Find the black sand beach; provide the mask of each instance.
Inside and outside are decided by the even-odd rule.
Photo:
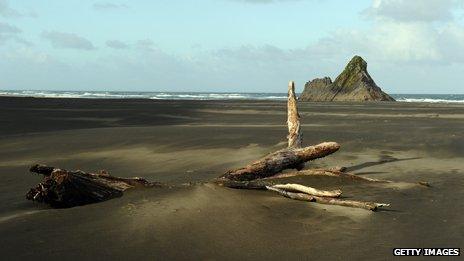
[[[241,166],[285,145],[286,133],[286,103],[263,101],[175,101],[54,99],[16,98],[1,97],[0,102],[0,252],[2,259],[44,260],[147,259],[257,260],[272,259],[386,260],[393,258],[391,249],[401,247],[464,247],[464,105],[411,103],[303,103],[299,105],[303,123],[304,143],[308,145],[328,140],[341,143],[341,150],[333,155],[307,164],[307,168],[342,166],[359,175],[405,182],[428,181],[433,187],[412,186],[406,183],[370,184],[327,177],[297,177],[289,180],[323,189],[342,188],[345,196],[356,199],[392,203],[390,210],[376,212],[290,200],[268,192],[235,190],[203,183],[222,174],[228,169]],[[194,182],[195,185],[127,192],[124,197],[102,203],[67,209],[52,209],[25,200],[25,193],[41,179],[27,172],[33,162],[69,169],[80,169],[90,171],[105,169],[115,176],[137,176],[178,185]]]

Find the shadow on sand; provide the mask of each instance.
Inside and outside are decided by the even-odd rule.
[[[368,162],[363,163],[349,167],[347,167],[347,171],[349,172],[353,172],[359,170],[370,167],[384,164],[402,161],[406,161],[411,160],[420,159],[420,157],[414,157],[401,159],[397,158],[387,155],[381,155],[379,160],[378,161],[374,161]],[[380,174],[384,172],[363,172],[361,173],[357,173],[358,175],[367,174]]]

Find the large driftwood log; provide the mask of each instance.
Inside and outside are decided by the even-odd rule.
[[[304,163],[308,161],[324,157],[337,151],[340,147],[338,143],[334,142],[325,142],[320,144],[303,148],[286,148],[273,153],[242,168],[231,170],[224,174],[221,178],[226,179],[242,181],[252,180],[266,178],[277,174],[286,169],[299,168]]]
[[[30,168],[30,171],[38,174],[42,174],[45,178],[35,187],[30,189],[26,196],[27,199],[39,202],[47,203],[53,207],[60,208],[72,207],[105,201],[111,199],[122,196],[124,191],[134,188],[161,186],[161,183],[153,183],[141,178],[126,178],[114,177],[105,172],[97,173],[88,173],[81,171],[70,171],[42,165],[35,165]]]

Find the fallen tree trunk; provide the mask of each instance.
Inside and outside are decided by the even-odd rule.
[[[122,196],[124,191],[134,188],[161,186],[161,183],[153,183],[141,178],[126,178],[114,177],[105,172],[99,173],[88,173],[81,171],[70,171],[42,165],[33,165],[29,171],[44,175],[44,179],[35,187],[30,189],[26,196],[27,199],[39,202],[47,203],[53,207],[60,208],[72,207],[82,205],[100,202],[115,198]]]
[[[226,179],[242,181],[252,180],[266,178],[274,175],[286,169],[298,168],[303,164],[308,161],[324,157],[337,151],[340,147],[338,143],[334,142],[325,142],[320,144],[303,148],[286,148],[273,153],[261,159],[250,164],[245,167],[229,171],[222,176],[221,179]]]

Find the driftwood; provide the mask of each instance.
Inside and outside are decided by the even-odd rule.
[[[289,83],[287,107],[287,124],[289,133],[287,137],[288,141],[288,148],[302,148],[303,138],[300,122],[300,116],[298,111],[297,102],[295,91],[295,84],[292,80]]]
[[[279,179],[292,177],[297,176],[328,176],[345,178],[367,182],[382,183],[393,183],[393,181],[387,180],[377,179],[359,176],[357,175],[336,169],[307,169],[301,171],[285,173],[278,174],[273,176],[265,179]]]
[[[53,207],[60,208],[71,207],[100,202],[115,198],[122,196],[124,191],[135,188],[161,186],[161,183],[153,183],[141,178],[122,178],[112,176],[105,172],[97,173],[88,173],[81,171],[70,171],[42,165],[35,165],[30,168],[30,171],[44,176],[44,179],[35,187],[30,189],[26,196],[27,199],[48,204]]]
[[[339,199],[342,190],[325,191],[297,184],[275,184],[271,180],[301,175],[321,175],[343,177],[359,180],[373,182],[391,182],[387,181],[360,177],[353,174],[345,173],[346,168],[339,168],[328,170],[320,169],[316,169],[300,171],[303,169],[305,162],[327,156],[339,150],[340,146],[337,142],[325,142],[314,146],[302,147],[303,138],[294,87],[294,81],[289,83],[287,110],[287,123],[289,133],[287,137],[288,143],[288,147],[273,153],[244,167],[228,171],[215,181],[221,185],[232,188],[245,189],[256,189],[273,191],[288,198],[326,204],[354,207],[372,210],[376,210],[380,207],[386,207],[390,204],[367,202]],[[297,172],[289,173],[280,173],[287,169],[294,169],[298,170]]]
[[[301,192],[310,195],[328,197],[340,197],[343,191],[339,190],[335,190],[329,191],[321,190],[306,186],[298,184],[276,184],[271,181],[256,180],[254,181],[241,181],[225,180],[219,183],[219,184],[230,188],[241,189],[270,190],[268,189],[271,187],[276,189],[280,189],[290,191]]]
[[[299,192],[304,193],[309,195],[325,197],[340,197],[343,191],[339,190],[335,190],[329,191],[320,190],[310,187],[298,184],[277,184],[272,186],[272,188],[278,189],[285,190],[289,192]]]
[[[287,108],[288,108],[288,114],[287,123],[289,133],[287,137],[288,141],[288,147],[273,153],[244,167],[226,172],[221,178],[228,180],[247,181],[258,179],[267,178],[275,175],[286,169],[295,169],[299,170],[303,169],[305,162],[327,156],[339,150],[340,146],[337,142],[326,142],[313,146],[302,148],[302,132],[300,126],[300,116],[299,116],[293,81],[292,80],[289,84]]]
[[[342,190],[325,191],[299,184],[276,184],[276,180],[295,176],[316,175],[339,177],[368,182],[387,183],[392,183],[392,181],[362,177],[346,172],[346,168],[316,169],[302,170],[306,162],[327,156],[339,150],[340,146],[337,142],[325,142],[313,146],[303,147],[303,137],[297,105],[294,82],[289,83],[287,108],[288,142],[288,147],[270,154],[244,167],[228,171],[214,181],[218,184],[229,188],[265,190],[275,192],[282,196],[292,199],[327,204],[360,208],[374,211],[382,207],[387,207],[391,205],[385,203],[367,202],[341,199]],[[124,191],[135,188],[159,187],[163,184],[150,182],[142,178],[122,178],[112,176],[105,172],[95,173],[89,173],[78,170],[72,171],[41,165],[33,165],[29,171],[44,175],[43,181],[29,191],[26,196],[30,200],[47,203],[54,207],[70,207],[100,202],[122,196]],[[295,169],[299,171],[288,173],[280,173],[287,169]],[[429,186],[428,182],[420,182],[421,185]]]
[[[324,157],[335,152],[340,148],[339,144],[332,142],[325,142],[320,144],[303,148],[286,148],[273,153],[261,159],[250,164],[245,167],[229,171],[221,177],[225,179],[244,181],[270,177],[286,169],[293,169],[291,168],[299,169],[305,162]]]
[[[276,192],[280,195],[292,199],[304,201],[314,202],[322,204],[326,204],[344,206],[365,209],[375,211],[382,207],[387,207],[391,205],[384,203],[366,202],[340,199],[331,197],[316,196],[303,193],[298,193],[292,192],[282,189],[280,189],[275,186],[267,187],[268,190]]]
[[[347,168],[334,168],[330,169],[308,169],[300,171],[291,172],[278,174],[261,180],[272,180],[288,178],[298,176],[326,176],[342,178],[348,179],[356,181],[374,183],[383,183],[392,184],[399,183],[391,180],[378,179],[360,176],[352,173],[345,172]],[[419,181],[415,183],[407,182],[398,182],[405,184],[418,185],[428,187],[432,186],[428,182],[424,181]]]

